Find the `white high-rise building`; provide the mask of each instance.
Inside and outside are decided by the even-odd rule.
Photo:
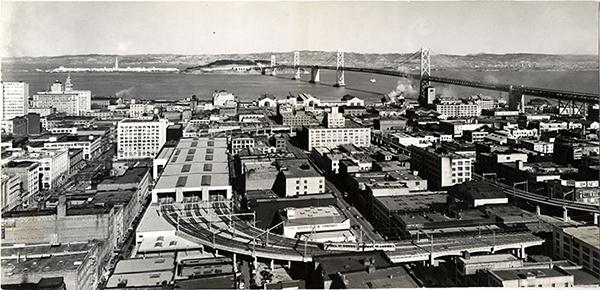
[[[27,115],[28,111],[29,84],[24,82],[1,82],[0,109],[0,120],[7,120],[11,119],[15,117]]]
[[[164,119],[154,120],[124,119],[118,123],[117,131],[118,137],[118,143],[117,158],[122,160],[125,159],[134,159],[155,158],[166,141],[166,134],[168,125],[168,121]]]

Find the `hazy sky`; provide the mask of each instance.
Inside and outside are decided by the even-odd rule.
[[[428,47],[435,53],[464,54],[487,52],[494,53],[525,52],[579,54],[598,54],[598,4],[593,2],[413,2],[140,2],[2,2],[1,25],[2,44],[0,52],[2,56],[32,56],[97,53],[110,54],[166,53],[187,54],[206,54],[306,50],[338,50],[361,52],[412,52],[423,46]]]

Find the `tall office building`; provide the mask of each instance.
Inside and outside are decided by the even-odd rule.
[[[134,159],[155,158],[166,141],[168,122],[166,119],[154,120],[124,119],[118,123],[117,131],[118,137],[118,143],[117,158],[122,160],[125,159]]]
[[[24,116],[28,111],[29,84],[24,82],[1,82],[0,109],[0,120],[9,120],[15,117]]]

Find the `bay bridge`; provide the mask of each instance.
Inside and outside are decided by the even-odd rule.
[[[310,83],[320,83],[320,70],[331,70],[336,71],[336,78],[335,87],[342,87],[346,86],[344,75],[345,71],[398,77],[410,79],[419,81],[420,88],[419,93],[419,102],[424,105],[431,104],[431,96],[428,97],[427,90],[431,87],[431,83],[437,83],[504,92],[508,93],[509,98],[508,102],[510,109],[524,112],[525,104],[525,96],[537,97],[558,100],[559,114],[564,114],[578,112],[585,114],[588,105],[598,103],[600,99],[598,94],[551,89],[511,84],[504,84],[435,76],[431,74],[431,50],[424,48],[409,55],[399,62],[400,66],[415,60],[420,60],[419,73],[412,73],[400,70],[377,68],[351,67],[345,66],[344,51],[338,51],[335,58],[335,65],[321,64],[300,64],[300,54],[297,50],[293,55],[293,64],[278,64],[275,56],[271,56],[271,62],[269,66],[260,67],[263,74],[277,75],[277,70],[291,69],[295,72],[292,79],[297,80],[302,79],[301,70],[310,71]]]

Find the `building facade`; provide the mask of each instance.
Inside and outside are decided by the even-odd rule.
[[[168,124],[167,120],[148,120],[124,119],[117,124],[117,142],[118,146],[117,155],[118,159],[134,159],[155,158],[166,141],[166,137]]]
[[[600,276],[600,227],[594,225],[592,226],[587,226],[563,228],[555,227],[553,237],[553,252],[556,259],[567,259],[581,265],[597,276]]]
[[[24,206],[28,206],[30,202],[33,202],[35,197],[37,196],[40,190],[40,167],[38,163],[29,161],[20,162],[16,161],[7,163],[2,169],[3,173],[9,176],[18,176],[20,185],[19,190],[18,203]]]
[[[8,120],[19,116],[23,116],[28,113],[29,84],[24,82],[1,82],[0,109],[0,120]]]
[[[370,146],[371,134],[371,128],[355,127],[346,127],[340,128],[309,127],[305,128],[307,136],[306,144],[309,151],[314,147],[323,147],[334,148],[346,144],[352,144],[358,147],[366,147]]]
[[[421,148],[414,146],[410,146],[411,160],[411,170],[417,171],[419,176],[429,181],[430,188],[435,189],[439,189],[471,180],[472,159],[464,156],[449,152],[446,152],[440,148]]]

